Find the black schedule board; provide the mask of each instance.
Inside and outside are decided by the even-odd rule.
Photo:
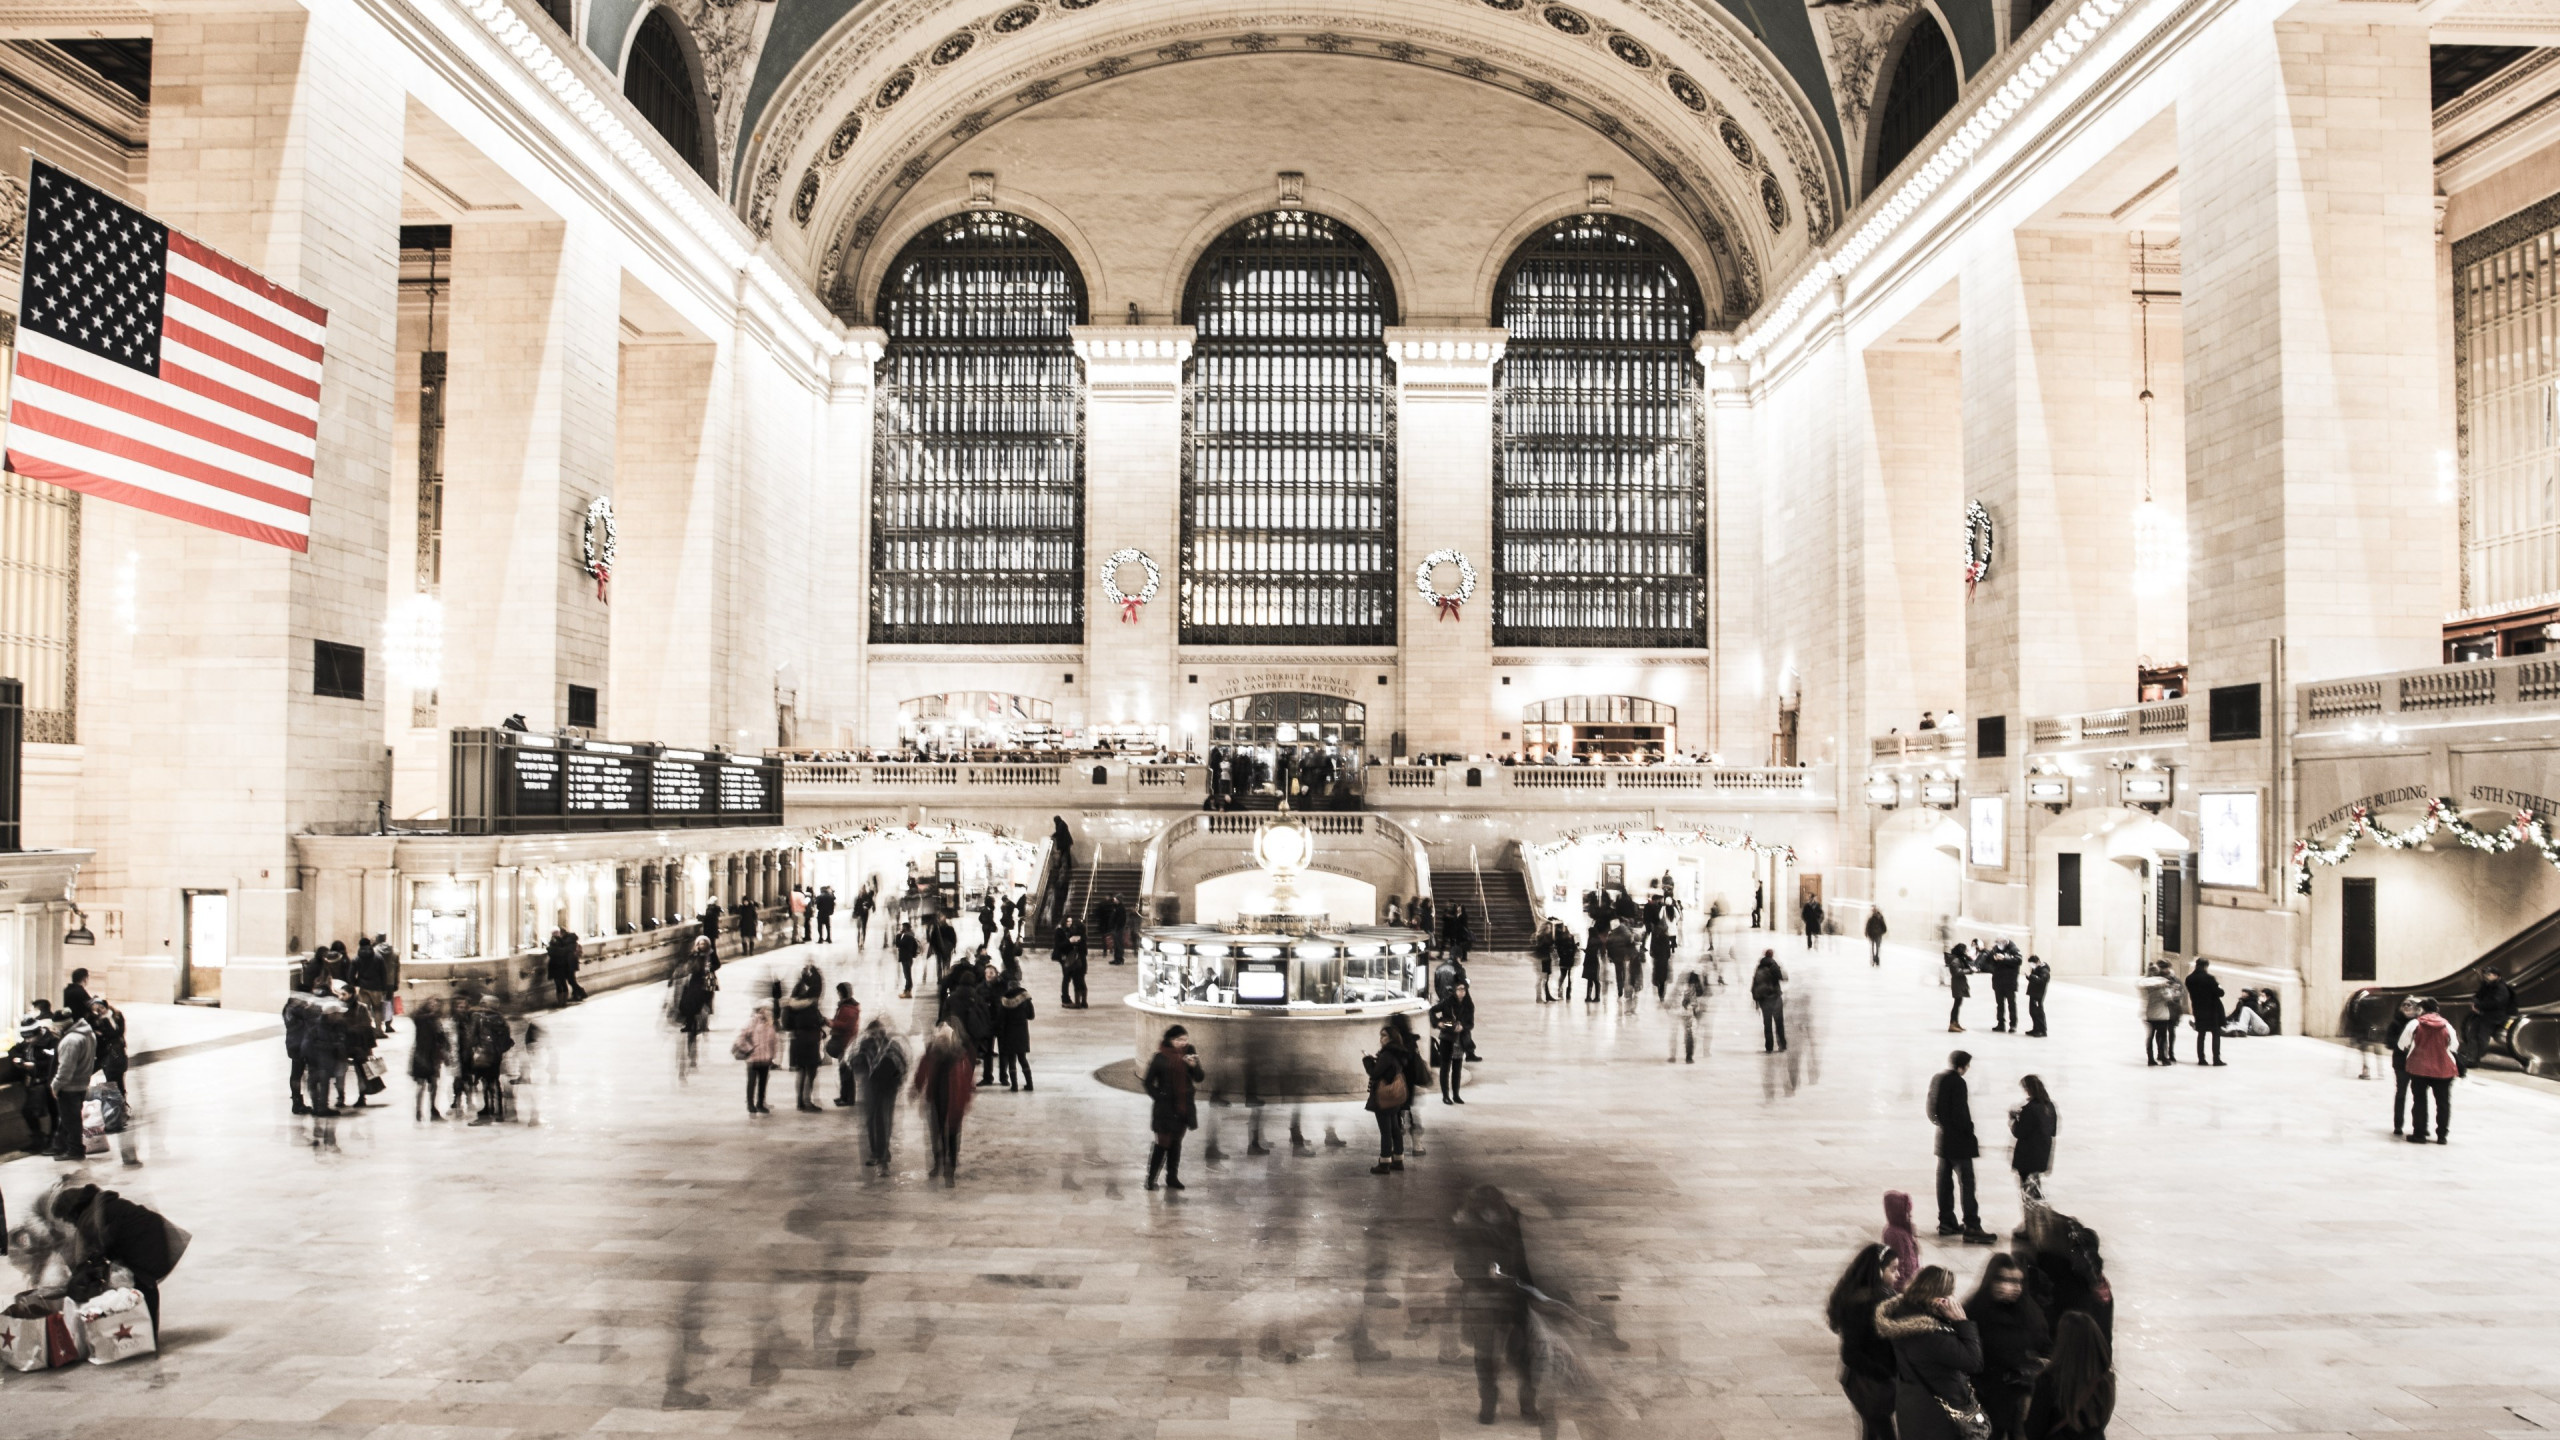
[[[454,834],[491,834],[608,829],[772,825],[782,822],[782,763],[776,759],[535,734],[499,729],[458,729],[453,732],[452,810]]]

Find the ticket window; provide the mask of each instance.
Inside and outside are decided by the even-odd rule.
[[[221,981],[229,957],[230,927],[227,891],[189,890],[183,892],[184,916],[184,973],[179,980],[181,998],[218,1000],[221,994]]]
[[[477,958],[480,954],[480,882],[476,880],[413,881],[411,889],[409,959],[420,961],[446,961]]]

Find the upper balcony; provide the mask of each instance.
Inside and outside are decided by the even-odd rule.
[[[2030,721],[2026,754],[2182,744],[2187,740],[2190,722],[2190,701],[2180,698],[2069,716],[2034,718]]]
[[[1749,810],[1828,808],[1833,794],[1829,767],[1799,768],[1662,765],[1509,765],[1481,761],[1446,765],[1370,765],[1358,775],[1362,804],[1373,810],[1491,805],[1531,809],[1577,809],[1596,803],[1635,805],[1679,804]],[[1199,808],[1207,798],[1206,768],[1200,764],[1133,760],[1126,757],[1063,757],[1058,760],[989,762],[789,760],[784,767],[785,807],[838,804],[1050,804]]]
[[[2358,742],[2395,739],[2401,731],[2560,721],[2560,655],[2535,655],[2512,659],[2462,663],[2387,674],[2308,683],[2296,687],[2296,738],[2318,748],[2323,740]]]

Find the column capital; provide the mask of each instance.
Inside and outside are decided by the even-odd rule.
[[[1116,392],[1126,395],[1170,398],[1178,394],[1184,364],[1191,351],[1196,329],[1186,325],[1086,325],[1071,328],[1074,349],[1087,366],[1086,382],[1089,395]]]
[[[842,349],[830,361],[830,377],[834,385],[843,390],[865,390],[873,384],[876,367],[885,350],[886,332],[876,327],[851,327],[846,333]]]
[[[1384,339],[1397,368],[1400,393],[1407,395],[1442,395],[1457,398],[1480,398],[1490,392],[1493,366],[1503,356],[1508,336],[1507,330],[1497,327],[1386,327]]]
[[[1706,373],[1705,384],[1713,403],[1720,405],[1748,405],[1752,366],[1738,353],[1736,336],[1729,332],[1699,331],[1692,338],[1693,355]]]

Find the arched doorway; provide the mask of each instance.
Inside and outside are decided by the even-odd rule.
[[[1523,753],[1533,762],[1576,763],[1625,763],[1661,760],[1676,747],[1676,707],[1634,695],[1582,695],[1550,699],[1525,706],[1522,713]]]
[[[1213,793],[1240,802],[1289,798],[1294,805],[1321,805],[1354,796],[1365,757],[1365,705],[1342,697],[1308,692],[1266,692],[1212,703],[1209,718]]]

